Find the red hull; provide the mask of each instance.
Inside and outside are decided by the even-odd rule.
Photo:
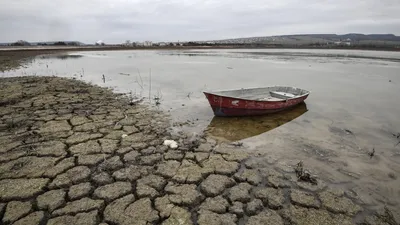
[[[214,112],[215,116],[249,116],[260,115],[278,112],[292,107],[297,105],[303,102],[308,96],[308,94],[297,98],[293,98],[285,100],[275,101],[263,101],[249,100],[231,97],[221,96],[212,93],[204,92],[205,95],[209,102],[211,107]]]

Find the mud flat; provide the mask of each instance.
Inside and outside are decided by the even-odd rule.
[[[3,224],[195,224],[203,225],[220,224],[305,224],[394,224],[389,212],[377,213],[366,208],[354,197],[341,190],[334,189],[320,179],[316,185],[298,180],[294,171],[282,170],[271,165],[266,156],[256,152],[246,152],[245,148],[228,145],[216,145],[215,141],[202,137],[191,137],[184,134],[177,135],[169,133],[170,121],[166,115],[142,105],[130,105],[125,97],[113,93],[109,90],[69,79],[50,77],[17,77],[0,79],[0,219]],[[178,148],[172,149],[162,144],[165,139],[172,139],[178,142]]]

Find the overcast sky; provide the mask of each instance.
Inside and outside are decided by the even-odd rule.
[[[120,43],[128,39],[134,41],[167,41],[208,40],[242,37],[316,33],[334,33],[341,34],[353,32],[358,33],[392,33],[400,36],[400,0],[247,0],[0,0],[0,42],[12,42],[20,39],[32,41],[78,40],[87,43],[93,43],[98,40],[102,40],[107,43]]]

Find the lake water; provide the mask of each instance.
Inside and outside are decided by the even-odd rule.
[[[400,130],[400,52],[333,50],[281,50],[196,50],[174,51],[116,51],[71,53],[69,57],[38,57],[25,68],[0,74],[0,76],[49,75],[71,77],[107,87],[112,87],[117,92],[130,92],[137,97],[146,97],[145,102],[155,104],[155,97],[160,98],[160,108],[171,115],[175,122],[180,122],[184,129],[191,132],[201,132],[205,129],[208,134],[222,141],[241,141],[249,151],[261,151],[267,154],[276,167],[286,168],[302,160],[312,172],[330,182],[357,194],[364,204],[373,206],[387,204],[399,212],[400,204],[400,144],[396,146],[400,139],[396,137]],[[215,118],[202,92],[206,91],[268,86],[274,85],[296,86],[312,92],[305,103],[294,109],[279,114],[252,118]],[[375,154],[372,158],[367,154],[375,149]],[[101,79],[104,73],[105,82]]]

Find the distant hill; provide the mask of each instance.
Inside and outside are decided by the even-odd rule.
[[[366,34],[350,33],[348,34],[339,35],[337,34],[305,34],[291,35],[269,36],[238,38],[220,40],[208,41],[209,42],[213,42],[217,44],[264,44],[287,45],[300,45],[319,44],[323,45],[335,43],[345,43],[349,45],[364,45],[372,44],[379,45],[400,46],[400,36],[396,36],[392,34]]]
[[[67,45],[76,45],[80,46],[81,45],[85,45],[84,43],[77,41],[54,41],[52,42],[28,42],[29,44],[33,46],[40,45],[53,45],[58,42],[63,42]],[[7,46],[12,44],[16,42],[11,42],[9,43],[0,43],[0,46]]]

